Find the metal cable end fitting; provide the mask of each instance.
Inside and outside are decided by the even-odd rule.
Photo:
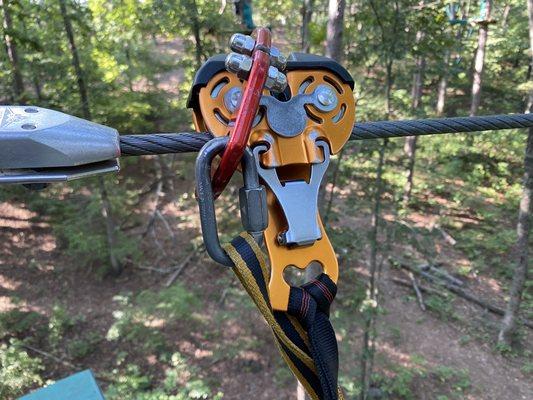
[[[245,35],[238,33],[232,35],[230,42],[230,48],[235,52],[246,55],[251,55],[255,47],[256,42],[251,36]]]
[[[270,50],[270,59],[271,65],[281,71],[285,70],[287,63],[287,58],[275,47],[271,47]]]
[[[270,65],[265,83],[265,87],[269,90],[273,92],[283,92],[287,86],[287,80],[286,76],[275,67],[271,66]]]
[[[225,60],[225,66],[227,71],[235,74],[241,79],[245,80],[247,79],[252,67],[252,58],[248,57],[248,56],[236,53],[230,53]]]

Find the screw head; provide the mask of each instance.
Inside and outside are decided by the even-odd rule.
[[[238,108],[240,104],[242,96],[242,90],[238,87],[233,87],[225,94],[224,99],[224,103],[229,112],[233,114]]]
[[[331,111],[336,108],[338,102],[338,98],[334,90],[330,86],[324,85],[319,85],[315,90],[316,98],[318,102],[317,106],[324,111]]]

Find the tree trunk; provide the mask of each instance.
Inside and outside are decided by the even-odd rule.
[[[72,65],[76,73],[78,89],[80,97],[82,111],[84,118],[90,120],[91,115],[87,89],[73,32],[71,21],[67,11],[66,0],[59,0],[60,9],[62,16],[70,48],[72,60]],[[106,226],[106,231],[111,270],[114,275],[119,275],[122,271],[122,267],[114,253],[116,241],[116,225],[114,221],[111,206],[105,184],[104,180],[100,175],[98,182],[102,206],[102,213]]]
[[[379,249],[379,225],[381,210],[381,199],[383,188],[383,172],[385,164],[385,154],[388,142],[388,139],[384,139],[380,147],[376,176],[374,200],[374,207],[371,222],[371,229],[369,237],[370,244],[369,277],[369,283],[367,299],[369,309],[368,313],[365,317],[365,322],[363,338],[363,345],[360,370],[361,369],[360,381],[361,389],[360,400],[366,400],[368,392],[373,366],[376,335],[375,328],[375,321],[378,304],[378,298],[377,291],[379,274],[377,257]],[[394,79],[392,73],[394,59],[388,59],[386,66],[386,97],[387,119],[390,119],[392,115],[392,103],[391,99],[392,87]]]
[[[305,389],[302,384],[298,381],[297,382],[297,396],[296,394],[297,400],[311,400],[309,396],[306,395]]]
[[[190,16],[192,24],[192,32],[194,37],[195,43],[195,54],[196,68],[198,69],[202,64],[203,51],[203,47],[200,30],[200,22],[198,16],[198,9],[196,0],[190,0]]]
[[[450,52],[451,51],[447,50],[444,59],[444,70],[442,75],[440,78],[438,86],[437,99],[436,113],[439,117],[443,115],[445,106],[447,90],[448,80],[448,74],[450,59]]]
[[[403,201],[404,205],[407,205],[410,201],[413,184],[416,149],[418,137],[416,136],[411,136],[405,138],[404,151],[408,159],[408,164],[406,174],[406,182],[404,186]],[[417,55],[415,65],[415,72],[413,73],[412,92],[412,96],[411,109],[415,115],[421,103],[426,62],[425,58]],[[416,44],[420,43],[423,39],[424,35],[423,31],[418,31],[416,35]],[[423,1],[419,3],[422,7],[424,3]]]
[[[426,61],[424,57],[417,57],[416,61],[415,70],[413,74],[412,93],[412,98],[411,107],[412,111],[415,111],[420,107],[423,90],[424,73],[425,71]]]
[[[344,14],[346,4],[346,0],[329,0],[329,14],[327,28],[326,56],[327,56],[339,62],[342,58],[344,49],[343,46]],[[319,189],[318,204],[319,209],[322,215],[325,211],[326,193],[327,182],[329,178],[328,173],[322,181]]]
[[[329,10],[327,28],[327,33],[326,56],[331,58],[340,62],[343,56],[343,46],[344,16],[346,1],[344,0],[329,0]]]
[[[507,346],[511,345],[514,334],[516,330],[518,315],[528,271],[528,251],[529,237],[531,225],[531,214],[533,207],[532,201],[533,187],[533,128],[529,128],[524,163],[524,174],[523,191],[519,211],[517,227],[517,237],[516,250],[518,259],[515,268],[509,295],[509,299],[504,316],[502,320],[501,327],[498,337],[498,342]],[[533,0],[528,0],[529,29],[530,43],[531,61],[533,64]],[[533,101],[533,92],[529,92],[529,106]],[[531,112],[530,108],[527,112]]]
[[[408,159],[408,163],[406,173],[406,181],[404,186],[403,201],[404,205],[406,205],[410,202],[413,185],[414,175],[414,170],[416,157],[416,149],[418,138],[418,136],[411,136],[406,138],[404,147],[404,151]]]
[[[489,23],[492,7],[492,0],[488,0],[487,3],[486,13],[483,21],[479,21],[478,46],[475,55],[474,69],[473,74],[472,95],[470,112],[470,116],[474,116],[477,114],[481,100],[481,93],[483,74],[485,57],[489,28]]]
[[[314,0],[304,0],[302,8],[302,18],[301,41],[301,48],[303,53],[309,53],[310,48],[309,31],[309,25],[311,21],[313,12]]]
[[[379,157],[376,176],[374,202],[374,206],[371,223],[371,229],[369,238],[371,247],[369,271],[369,280],[367,300],[369,310],[366,312],[363,339],[363,345],[360,370],[361,369],[360,381],[361,389],[360,400],[366,400],[370,383],[374,354],[374,346],[373,341],[376,341],[375,327],[375,322],[377,307],[377,290],[378,284],[377,279],[378,263],[377,259],[379,242],[378,243],[379,223],[381,211],[381,198],[383,186],[382,178],[385,161],[385,155],[388,139],[383,139],[379,152]]]
[[[71,62],[76,74],[78,90],[80,96],[82,112],[85,119],[91,120],[91,114],[89,105],[88,94],[85,81],[84,76],[79,57],[79,55],[74,36],[71,22],[67,12],[66,0],[59,0],[60,9],[64,24],[65,30],[69,43],[72,60]]]
[[[448,82],[448,78],[450,63],[452,59],[451,55],[451,51],[447,49],[445,53],[444,60],[444,68],[443,73],[440,79],[438,87],[437,104],[436,110],[437,116],[442,116],[444,113],[445,104],[446,100],[446,94]],[[468,19],[470,8],[470,0],[464,5],[462,14],[460,18],[464,20]],[[455,37],[455,42],[459,44],[462,40],[465,31],[465,27],[463,25],[458,31]],[[459,59],[460,55],[457,56]]]
[[[331,190],[330,188],[329,197],[327,203],[325,207],[325,211],[323,219],[324,224],[327,225],[329,221],[330,216],[333,204],[334,196],[334,192],[337,185],[338,178],[341,165],[345,154],[346,146],[344,146],[340,151],[336,162],[332,169]]]
[[[115,255],[116,241],[116,234],[117,226],[113,218],[112,209],[106,187],[105,186],[105,182],[103,176],[98,176],[98,182],[102,206],[101,212],[105,222],[106,228],[106,234],[111,272],[115,277],[121,274],[123,267]]]
[[[35,70],[34,72],[34,77],[32,78],[34,90],[38,101],[41,102],[43,101],[43,97],[42,92],[40,80],[38,73]]]
[[[502,20],[501,25],[503,29],[503,33],[507,33],[509,17],[510,9],[511,11],[511,6],[510,4],[506,4],[504,8],[504,10],[502,14]]]
[[[0,0],[0,6],[3,10],[3,30],[4,42],[7,56],[10,64],[12,77],[13,77],[13,96],[15,102],[20,102],[24,95],[24,84],[18,54],[17,45],[12,35],[13,31],[13,25],[10,7],[9,0]]]

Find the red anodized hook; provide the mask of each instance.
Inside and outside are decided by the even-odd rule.
[[[258,111],[260,100],[267,76],[270,63],[270,56],[267,52],[271,45],[271,34],[269,29],[265,28],[258,28],[256,31],[256,45],[253,51],[252,56],[253,64],[241,99],[241,103],[237,113],[234,127],[230,134],[230,138],[222,156],[221,161],[213,177],[213,192],[215,199],[219,196],[228,183],[240,162],[249,139],[253,122]]]

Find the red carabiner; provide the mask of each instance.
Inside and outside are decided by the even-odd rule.
[[[240,162],[249,139],[253,122],[258,111],[260,100],[267,76],[270,63],[270,56],[267,52],[271,45],[271,34],[269,29],[265,28],[258,28],[256,31],[257,36],[256,45],[252,54],[253,64],[241,99],[241,103],[236,118],[233,130],[230,134],[230,138],[221,159],[221,161],[213,177],[213,194],[216,199],[226,186]]]

